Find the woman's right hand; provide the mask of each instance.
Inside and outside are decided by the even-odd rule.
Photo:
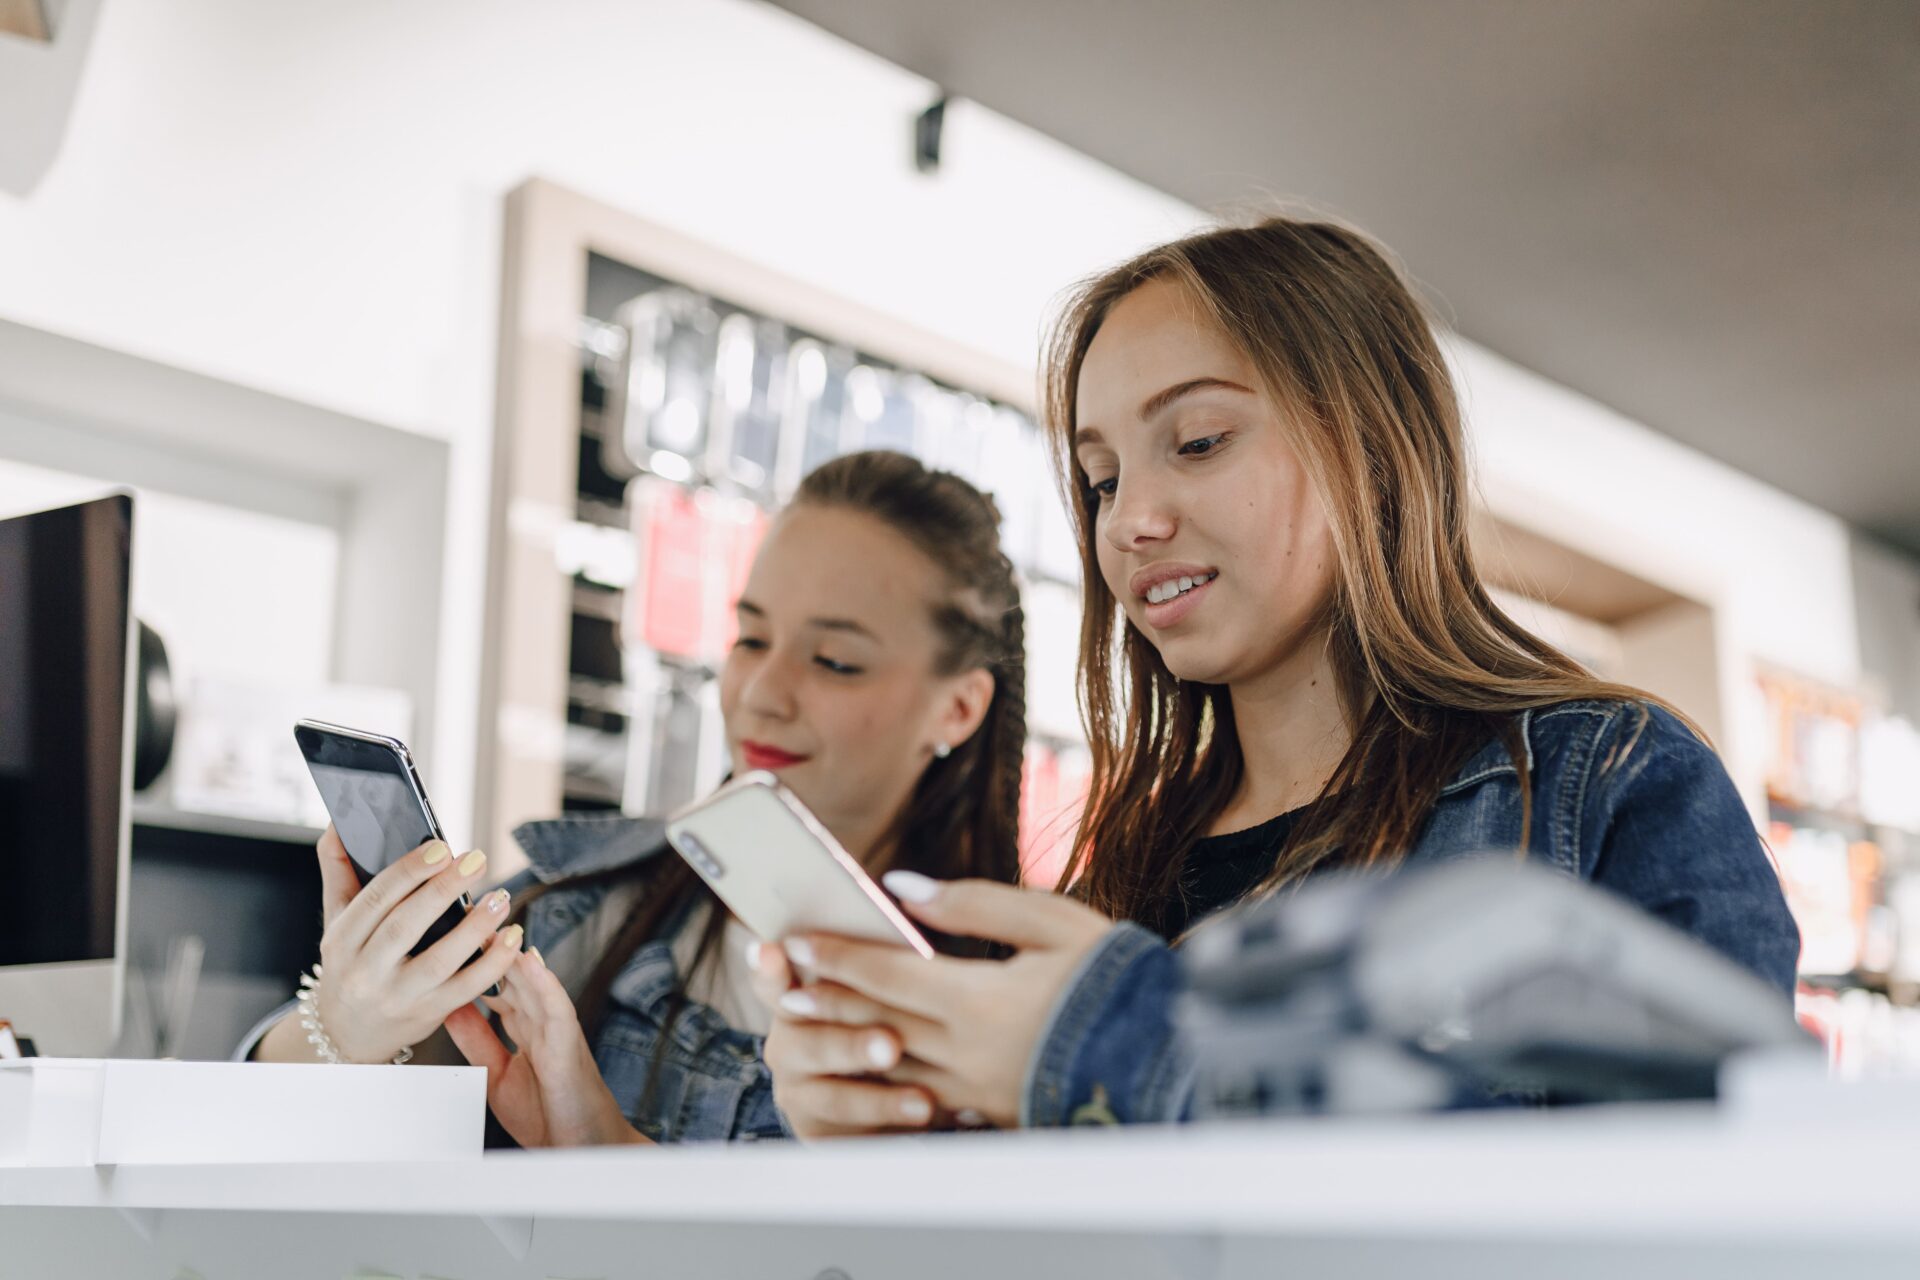
[[[753,990],[774,1016],[761,1054],[772,1078],[776,1104],[794,1135],[802,1140],[923,1131],[935,1125],[939,1110],[933,1092],[924,1086],[886,1080],[880,1075],[903,1062],[903,1038],[898,1030],[873,1018],[861,1018],[859,1026],[824,1022],[793,1012],[781,998],[795,988],[797,977],[782,946],[755,943],[749,950]]]
[[[381,1064],[433,1034],[451,1012],[474,1001],[500,980],[520,953],[521,931],[517,925],[501,931],[508,912],[508,892],[500,888],[475,903],[462,923],[417,956],[408,954],[435,921],[464,893],[476,889],[486,864],[486,854],[475,850],[457,859],[442,841],[430,841],[396,861],[363,886],[331,824],[318,843],[325,925],[320,945],[322,971],[317,1008],[323,1027],[344,1061]],[[470,966],[465,963],[477,951],[483,952]]]

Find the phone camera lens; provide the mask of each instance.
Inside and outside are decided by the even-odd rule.
[[[679,849],[698,870],[710,878],[718,878],[724,875],[724,868],[695,835],[683,832],[680,836],[678,844]]]

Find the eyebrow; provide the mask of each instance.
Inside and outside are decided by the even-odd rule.
[[[1252,394],[1251,389],[1225,379],[1214,377],[1201,377],[1182,382],[1156,393],[1142,404],[1137,416],[1143,419],[1154,417],[1178,400],[1190,394],[1206,390],[1223,389]]]
[[[1207,376],[1188,380],[1168,387],[1156,393],[1143,402],[1137,413],[1142,420],[1156,416],[1184,397],[1202,391],[1220,389],[1252,394],[1250,388],[1223,378]],[[1104,443],[1104,438],[1096,427],[1076,428],[1074,439],[1074,448],[1089,444]]]
[[[878,637],[868,628],[853,619],[828,617],[815,617],[807,620],[807,626],[820,630],[850,633],[878,642]],[[762,619],[766,618],[766,611],[756,604],[742,598],[736,605],[737,612]]]

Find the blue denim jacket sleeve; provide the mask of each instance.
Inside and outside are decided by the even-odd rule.
[[[1157,935],[1133,923],[1120,923],[1107,934],[1084,961],[1062,995],[1028,1066],[1021,1112],[1022,1127],[1169,1122],[1185,1118],[1191,1096],[1191,1075],[1174,1029],[1172,1013],[1178,989],[1177,966],[1170,947]]]
[[[1716,752],[1667,711],[1654,706],[1647,716],[1619,715],[1596,746],[1597,766],[1591,794],[1579,815],[1586,826],[1581,845],[1595,860],[1581,870],[1587,877],[1748,968],[1786,994],[1795,989],[1800,936],[1774,868],[1743,801]]]

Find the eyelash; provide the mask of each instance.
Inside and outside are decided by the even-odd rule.
[[[838,676],[855,676],[864,674],[864,668],[837,662],[820,654],[812,660],[825,671]],[[766,641],[756,638],[741,636],[736,639],[734,647],[756,652],[765,651],[768,646]]]
[[[1197,438],[1182,445],[1176,451],[1181,457],[1200,458],[1209,456],[1230,437],[1230,432],[1220,432]],[[1096,501],[1103,501],[1112,497],[1117,483],[1117,477],[1089,484],[1088,491]],[[1198,452],[1189,452],[1197,445],[1206,445],[1205,449]]]

